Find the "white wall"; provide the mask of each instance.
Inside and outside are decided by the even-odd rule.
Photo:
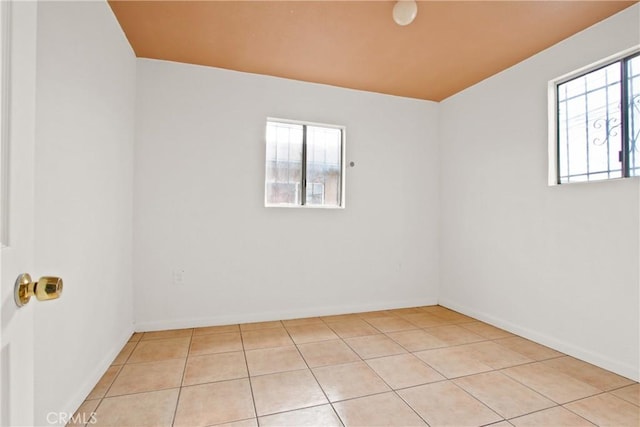
[[[547,183],[547,81],[640,43],[640,9],[637,5],[533,57],[442,102],[440,127],[442,199],[441,225],[442,229],[440,303],[480,318],[637,380],[639,376],[639,229],[640,225],[638,179],[549,187]]]
[[[138,60],[135,169],[134,268],[136,327],[140,330],[275,319],[433,303],[437,302],[438,276],[438,189],[437,104],[432,103],[197,66],[150,60]],[[264,207],[264,138],[266,117],[286,118],[346,126],[347,162],[355,161],[355,167],[346,169],[346,210],[310,210]],[[172,284],[172,270],[185,270],[183,286]]]
[[[135,83],[135,57],[107,2],[42,2],[38,6],[36,121],[35,232],[35,261],[38,274],[58,275],[64,279],[64,291],[59,301],[35,302],[35,379],[36,425],[47,425],[46,412],[74,411],[86,396],[126,341],[133,329],[132,280],[132,184]]]

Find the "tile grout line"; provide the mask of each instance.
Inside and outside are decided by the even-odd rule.
[[[507,418],[503,416],[494,409],[474,395],[462,387],[460,386],[452,380],[450,380],[450,383],[459,389],[488,409],[502,419],[500,421],[505,421]],[[495,370],[493,371],[488,371],[491,372],[495,372]],[[492,424],[494,423],[490,423],[488,424]]]
[[[247,356],[246,353],[247,351],[245,347],[243,334],[242,329],[239,325],[240,337],[242,348],[243,355],[245,363],[245,366],[247,370],[247,379],[249,384],[254,411],[256,424],[259,427],[260,427],[260,422],[258,416],[257,410],[257,406],[255,401],[255,397],[253,389],[253,386],[251,378],[251,373],[249,369]]]
[[[416,415],[420,419],[424,421],[427,426],[429,425],[425,419],[394,390],[392,386],[389,384],[368,364],[364,358],[343,339],[341,338],[342,343],[345,345],[360,358],[360,361],[364,363],[389,389],[389,391],[382,392],[377,394],[381,394],[387,393],[390,391],[408,406]],[[364,397],[368,397],[372,396],[376,394],[369,395],[361,396],[350,399],[353,400]],[[395,343],[389,336],[387,338],[391,340]],[[388,356],[380,356],[383,357],[390,357]],[[385,333],[382,334],[386,337]],[[349,400],[348,398],[343,401]],[[375,326],[372,325],[376,330]],[[405,348],[401,346],[403,349]]]
[[[181,386],[173,386],[175,387],[170,387],[166,388],[158,389],[143,391],[137,391],[129,393],[116,395],[114,396],[110,396],[106,398],[98,399],[90,399],[93,400],[108,400],[110,399],[137,395],[162,391],[173,390],[177,390],[181,388]]]
[[[187,353],[184,361],[183,370],[180,383],[179,385],[178,394],[176,401],[175,407],[173,413],[171,424],[171,426],[174,426],[176,421],[177,413],[183,388],[184,380],[186,373],[186,368],[190,353],[195,328],[191,328],[191,333],[189,337],[189,343],[187,347]]]
[[[118,371],[113,380],[109,385],[105,391],[104,395],[100,398],[102,399],[107,398],[107,396],[113,385],[120,375],[124,369],[124,368],[138,346],[140,342],[142,337],[135,343],[135,344],[133,348],[125,360],[123,364],[119,366]],[[117,366],[119,365],[110,365],[110,367],[113,366]],[[100,404],[102,403],[101,401]]]
[[[454,383],[452,379],[448,377],[427,362],[423,360],[414,354],[414,352],[409,351],[409,354],[416,358],[443,377],[443,379],[436,381],[397,389],[392,391],[401,399],[424,421],[429,425],[426,419],[425,419],[414,409],[412,405],[403,398],[397,391],[405,390],[430,384],[441,383],[447,382],[452,383],[462,389],[461,387]],[[504,422],[505,417],[503,417],[490,407],[486,404],[478,399],[474,396],[470,396],[478,401],[500,417],[501,417]],[[443,348],[449,348],[448,346]],[[462,390],[465,392],[467,390]],[[391,337],[388,338],[392,339]]]
[[[614,391],[617,391],[625,388],[634,386],[635,385],[639,383],[634,382],[633,383],[617,387],[613,388],[609,390],[604,390],[608,393],[612,393],[612,395]],[[621,398],[621,399],[633,404],[636,406],[640,406],[640,404],[637,404],[633,402],[631,402],[625,399]],[[616,395],[616,397],[620,397]],[[633,380],[628,380],[631,381]]]
[[[515,420],[519,418],[542,412],[549,410],[558,408],[567,410],[575,415],[576,415],[586,421],[595,425],[598,425],[592,422],[567,408],[566,408],[561,404],[559,404],[554,401],[555,405],[547,408],[543,408],[538,410],[533,411],[523,414],[508,418],[506,421],[510,422],[511,420]]]
[[[326,403],[316,404],[300,408],[291,409],[279,411],[260,416],[261,418],[269,417],[277,415],[281,415],[291,413],[298,411],[309,409],[322,407],[323,406],[331,405],[330,401],[329,403]],[[344,427],[344,425],[342,422],[341,418],[336,414],[336,415],[343,426]],[[351,400],[353,399],[348,399]]]
[[[603,392],[598,394],[579,399],[574,400],[563,404],[558,405],[564,409],[581,418],[586,420],[591,423],[597,426],[598,425],[596,421],[595,420],[593,421],[580,414],[579,414],[570,408],[566,407],[565,405],[566,405],[597,396],[599,396],[607,393],[608,392]]]
[[[526,414],[516,416],[508,419],[513,419],[534,413],[543,411],[549,409],[560,407],[589,422],[598,425],[595,421],[590,420],[568,408],[565,405],[588,399],[597,396],[608,394],[608,391],[599,389],[599,388],[584,382],[570,375],[566,374],[571,378],[599,390],[599,393],[592,394],[562,403],[558,402],[547,395],[539,391],[534,389],[525,383],[522,382],[505,372],[504,375],[532,391],[555,403],[555,406],[543,409]],[[525,365],[530,365],[536,363],[542,363],[542,362],[551,359],[545,359],[541,361],[535,361]],[[498,370],[496,372],[503,372],[511,367]],[[563,374],[563,372],[555,368],[550,368]],[[517,366],[523,366],[522,364]]]
[[[599,390],[599,392],[594,394],[579,398],[565,403],[561,403],[555,400],[546,394],[542,392],[535,389],[529,385],[512,376],[506,371],[512,368],[532,365],[544,362],[542,361],[534,361],[529,363],[507,367],[497,370],[496,371],[501,373],[519,384],[540,395],[555,403],[560,406],[571,403],[605,393],[607,391],[603,391],[598,388],[569,375],[565,374],[561,371],[554,368],[549,368],[562,374],[566,375],[575,380],[581,382],[586,385],[595,388]]]
[[[112,366],[119,366],[118,372],[109,386],[102,397],[99,398],[98,404],[92,412],[93,414],[97,414],[98,409],[99,409],[107,395],[113,384],[122,371],[124,367],[135,350],[141,340],[142,336],[137,341],[133,342],[129,340],[125,345],[131,342],[134,343],[134,346],[122,365],[109,365]],[[86,427],[88,423],[84,423],[85,427]],[[85,400],[86,403],[86,397]],[[133,333],[132,336],[133,338]]]
[[[342,342],[353,351],[368,368],[390,389],[386,391],[378,393],[346,399],[341,402],[363,398],[391,392],[397,397],[421,420],[428,426],[429,424],[426,419],[424,419],[412,405],[408,402],[386,381],[367,363],[367,360],[382,359],[380,358],[395,356],[395,355],[380,356],[375,358],[365,359],[352,347],[345,340],[341,338]],[[415,355],[414,354],[392,338],[387,335],[387,333],[380,331],[382,335],[393,342],[407,352],[403,354],[408,354],[414,357],[432,369],[443,377],[443,380],[437,382],[451,381],[449,379],[436,369]],[[431,383],[427,383],[406,387],[408,388],[417,387]],[[363,320],[377,330],[380,330],[364,319]]]
[[[336,410],[321,384],[320,383],[315,374],[304,357],[298,346],[300,345],[295,341],[286,327],[284,327],[295,348],[298,354],[301,358],[307,367],[307,369],[310,373],[314,379],[318,387],[323,394],[327,402],[336,416],[343,426],[345,426],[344,422]],[[308,342],[303,344],[309,344]],[[314,405],[317,406],[322,406],[320,405]],[[303,408],[297,408],[300,409],[305,409]]]

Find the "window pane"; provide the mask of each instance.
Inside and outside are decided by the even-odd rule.
[[[267,204],[299,205],[301,203],[302,159],[303,126],[294,124],[267,122],[266,137],[266,170],[265,191]]]
[[[620,127],[621,123],[620,96],[620,61],[562,84],[558,85],[558,143],[560,183],[590,180],[608,179],[622,176],[621,163],[618,155],[622,148]]]
[[[306,205],[340,206],[341,198],[342,133],[340,129],[312,126],[307,126],[307,157],[306,170],[307,174]]]
[[[640,176],[640,84],[640,56],[636,56],[629,60],[627,64],[629,107],[629,122],[628,126],[629,142],[629,176]]]

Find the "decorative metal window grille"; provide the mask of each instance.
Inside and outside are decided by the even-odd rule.
[[[631,55],[556,85],[558,183],[600,180],[640,175],[640,155],[638,146],[640,133],[640,51]]]
[[[266,130],[266,152],[265,201],[266,206],[300,206],[323,207],[341,207],[343,203],[343,171],[344,129],[336,126],[319,125],[268,119]]]

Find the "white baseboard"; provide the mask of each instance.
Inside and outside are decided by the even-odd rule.
[[[133,325],[128,330],[123,333],[111,350],[100,362],[93,371],[87,378],[80,388],[79,387],[75,394],[71,396],[64,408],[63,412],[71,414],[75,413],[111,365],[114,360],[131,337],[133,330]]]
[[[439,299],[439,305],[459,312],[510,332],[579,359],[615,373],[635,381],[639,381],[640,375],[639,367],[617,361],[590,350],[585,349],[566,342],[557,338],[531,329],[525,328],[500,318],[495,317],[459,304],[454,301],[446,299]]]
[[[140,332],[221,325],[256,322],[291,319],[352,313],[421,306],[436,305],[438,301],[436,297],[398,301],[348,305],[320,308],[311,308],[294,310],[272,311],[257,313],[234,314],[201,318],[166,319],[153,321],[141,321],[135,323],[135,331]]]

